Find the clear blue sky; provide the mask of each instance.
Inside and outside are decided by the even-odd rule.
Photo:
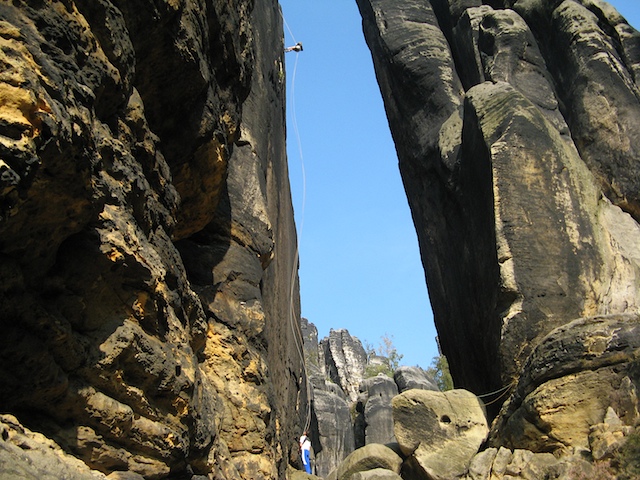
[[[285,44],[303,42],[303,53],[286,53],[288,104],[287,109],[289,170],[300,245],[300,270],[302,315],[317,326],[320,339],[328,334],[330,329],[346,328],[361,340],[377,347],[383,335],[391,335],[398,352],[404,355],[402,364],[428,367],[437,354],[436,335],[414,228],[398,169],[396,152],[390,134],[369,51],[363,37],[360,17],[355,0],[280,0],[285,20]],[[636,27],[640,24],[640,0],[618,0],[610,2]]]

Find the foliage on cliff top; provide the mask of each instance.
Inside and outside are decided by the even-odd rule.
[[[384,334],[381,338],[377,348],[365,341],[365,348],[367,355],[367,365],[365,369],[364,376],[366,378],[377,376],[379,373],[383,373],[392,378],[395,371],[399,366],[404,355],[398,353],[396,348],[393,343],[393,335]]]

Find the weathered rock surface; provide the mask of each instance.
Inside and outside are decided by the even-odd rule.
[[[548,453],[535,453],[524,450],[511,450],[501,447],[500,449],[490,448],[475,456],[469,468],[468,474],[462,478],[466,480],[500,480],[504,479],[521,480],[535,480],[543,478],[576,478],[579,471],[590,472],[590,464],[578,456],[559,459]]]
[[[300,345],[294,225],[286,170],[282,70],[282,22],[277,2],[164,0],[155,2],[110,0],[33,2],[20,1],[0,3],[0,242],[1,355],[0,370],[0,405],[34,431],[43,432],[90,467],[106,474],[147,478],[199,474],[222,478],[281,478],[285,472],[290,445],[307,413]]]
[[[364,373],[367,362],[367,355],[359,339],[351,336],[347,330],[343,329],[335,330],[331,329],[328,337],[321,340],[320,345],[323,355],[326,373],[331,380],[340,386],[345,394],[352,403],[357,400],[360,384],[364,378]]]
[[[577,320],[550,333],[534,351],[529,360],[514,393],[505,405],[497,422],[492,425],[491,444],[513,448],[525,448],[535,451],[549,451],[560,453],[572,447],[591,449],[590,436],[593,427],[604,422],[610,409],[621,421],[621,425],[634,426],[639,422],[637,388],[632,380],[637,375],[638,363],[637,354],[640,349],[640,320],[637,315],[611,315]]]
[[[349,405],[345,398],[331,392],[315,389],[314,394],[314,400],[313,404],[317,422],[318,442],[314,442],[313,446],[315,451],[316,467],[316,472],[320,477],[325,477],[333,470],[337,468],[340,464],[354,449],[354,433]]]
[[[423,390],[408,390],[393,399],[393,414],[395,434],[402,452],[408,458],[403,468],[410,472],[407,476],[411,478],[448,479],[461,476],[465,474],[472,460],[489,431],[483,406],[479,399],[470,392],[463,390],[452,390],[445,392],[438,392]]]
[[[356,404],[356,414],[362,417],[360,421],[356,420],[354,430],[360,426],[361,432],[355,432],[356,439],[361,438],[361,443],[356,442],[356,448],[373,443],[386,444],[395,442],[392,409],[391,404],[392,400],[398,393],[398,389],[393,379],[383,373],[374,377],[366,379],[360,385],[360,395]]]
[[[368,470],[369,471],[358,472],[351,476],[351,480],[399,480],[402,478],[400,476],[392,471],[385,469],[379,468]]]
[[[609,406],[619,415],[624,425],[634,425],[635,391],[640,384],[633,337],[640,308],[640,276],[638,194],[640,190],[640,91],[637,83],[640,37],[606,2],[589,0],[539,1],[357,0],[363,19],[363,29],[372,54],[421,248],[439,339],[457,385],[479,394],[498,391],[509,398],[490,434],[494,445],[537,452],[566,451],[572,448],[589,448],[589,427],[601,423]],[[499,402],[490,406],[490,416],[498,414]]]
[[[57,480],[63,478],[71,480],[98,480],[107,478],[103,473],[90,469],[86,464],[65,452],[54,442],[41,434],[30,431],[21,425],[16,418],[10,415],[1,415],[0,420],[0,478],[9,479],[30,479]],[[144,477],[138,476],[140,480]]]
[[[402,366],[394,371],[394,380],[397,386],[399,393],[412,389],[420,389],[438,391],[439,389],[434,380],[426,371],[419,367],[407,366]]]
[[[337,480],[351,480],[355,474],[376,469],[383,469],[391,471],[393,473],[399,474],[402,463],[402,458],[389,448],[380,444],[370,444],[356,450],[345,459],[337,470]]]

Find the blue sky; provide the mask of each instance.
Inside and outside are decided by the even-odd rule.
[[[288,104],[287,109],[289,173],[300,246],[300,270],[302,315],[317,326],[320,339],[328,334],[330,329],[345,328],[364,342],[377,346],[384,335],[390,336],[399,353],[403,355],[402,364],[428,367],[437,353],[436,334],[414,228],[397,165],[397,157],[388,126],[369,51],[363,37],[360,17],[355,0],[280,0],[285,20],[285,42],[288,46],[302,41],[304,52],[286,54]],[[636,28],[640,23],[640,2],[636,0],[610,1]]]

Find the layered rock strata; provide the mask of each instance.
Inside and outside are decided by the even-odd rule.
[[[637,195],[639,188],[640,91],[637,82],[640,35],[605,2],[593,0],[535,1],[424,1],[358,0],[365,36],[371,50],[419,240],[440,343],[457,385],[481,394],[492,392],[511,398],[491,434],[497,446],[506,441],[512,448],[527,448],[538,452],[564,451],[585,446],[589,427],[602,421],[609,406],[630,426],[635,422],[636,390],[640,382],[637,367],[637,347],[632,339],[640,304],[640,258],[637,251],[640,235]],[[498,414],[499,400],[490,407],[491,416]]]
[[[302,363],[295,235],[286,167],[282,23],[278,2],[229,1],[19,1],[0,3],[0,215],[1,381],[0,406],[30,428],[53,438],[66,451],[102,473],[127,472],[150,478],[199,474],[222,478],[281,478],[307,412]]]

